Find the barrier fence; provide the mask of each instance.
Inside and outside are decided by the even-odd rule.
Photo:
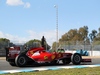
[[[66,52],[72,52],[73,53],[74,52],[75,54],[76,50],[82,50],[80,49],[85,50],[87,50],[89,52],[89,56],[100,56],[100,41],[91,42],[85,41],[60,41],[59,43],[59,47],[57,48],[62,48],[66,50]]]
[[[60,41],[59,43],[59,47],[57,48],[61,48],[65,49],[68,53],[68,51],[73,52],[77,51],[75,50],[81,50],[79,49],[86,50],[88,51],[90,56],[100,56],[100,41],[93,42],[89,43],[91,42],[77,41],[72,41],[74,42],[70,41],[72,42],[68,41]],[[9,45],[4,45],[0,44],[0,56],[5,56],[6,54],[5,46],[6,47]]]
[[[6,51],[7,50],[3,49],[1,50],[0,51],[0,57],[2,57],[6,56]]]
[[[90,42],[78,41],[70,41],[72,42],[68,41],[62,41],[60,42],[59,43],[59,47],[57,48],[64,48],[66,50],[76,50],[81,49],[89,51],[93,51],[91,50],[95,51],[99,51],[100,49],[100,41],[89,43]]]

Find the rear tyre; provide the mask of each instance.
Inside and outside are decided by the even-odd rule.
[[[71,56],[71,60],[73,64],[78,65],[81,63],[82,59],[81,55],[77,53],[76,53]]]
[[[15,60],[16,65],[19,67],[21,67],[26,66],[27,62],[27,59],[25,55],[18,55]]]

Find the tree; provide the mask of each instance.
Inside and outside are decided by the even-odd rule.
[[[63,41],[64,45],[66,41],[66,45],[68,45],[69,41],[71,45],[74,44],[76,44],[78,40],[79,41],[81,41],[78,43],[82,44],[90,44],[90,40],[88,36],[88,26],[84,26],[82,27],[78,28],[80,29],[70,29],[69,31],[62,35],[60,39],[59,40],[59,45],[61,45]],[[54,42],[52,46],[53,49],[55,47],[53,45],[55,45],[55,42]]]
[[[86,35],[88,35],[88,26],[84,26],[85,32],[86,30]]]
[[[77,33],[77,29],[71,29],[68,33],[68,35],[69,41],[73,40],[73,39]]]
[[[97,31],[96,30],[92,30],[93,38],[96,38]]]
[[[81,27],[78,32],[79,33],[81,37],[80,37],[82,41],[86,39],[88,35],[88,27],[86,26],[82,27]]]
[[[98,29],[100,34],[100,27]]]
[[[5,47],[7,47],[9,45],[10,41],[9,39],[4,38],[0,38],[0,48]]]
[[[99,33],[97,35],[98,38],[100,38],[100,28],[98,28]]]
[[[52,46],[52,50],[55,51],[56,51],[56,42],[53,42]]]
[[[92,33],[89,34],[91,41],[92,41],[96,38],[97,32],[96,30],[92,30]]]
[[[66,34],[62,35],[61,39],[58,40],[60,41],[69,41],[69,38],[68,33],[64,33]]]
[[[86,26],[82,26],[84,27],[80,27],[79,30],[76,29],[72,29],[68,31],[68,32],[63,35],[62,36],[59,41],[83,41],[87,38],[88,34],[88,27]]]
[[[70,30],[66,33],[63,35],[62,36],[60,40],[58,41],[71,41],[77,33],[77,29],[72,29]]]
[[[98,28],[98,32],[96,36],[93,41],[94,41],[93,44],[98,45],[100,45],[100,28]]]
[[[41,41],[37,39],[33,39],[35,40],[30,40],[23,45],[26,46],[27,46],[31,48],[32,47],[40,47],[41,45]]]
[[[8,47],[10,42],[10,40],[5,38],[0,38],[0,50],[5,51],[5,47]]]

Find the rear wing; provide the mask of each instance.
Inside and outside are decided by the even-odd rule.
[[[6,61],[10,58],[15,58],[20,52],[20,47],[7,47],[5,48],[6,52]]]

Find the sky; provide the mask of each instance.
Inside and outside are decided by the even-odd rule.
[[[56,41],[56,37],[57,24],[58,23],[58,40],[62,35],[67,32],[71,29],[79,29],[79,28],[84,26],[88,26],[89,30],[89,34],[93,29],[98,30],[98,29],[100,26],[100,0],[0,0],[0,38],[5,38],[10,39],[11,42],[16,43],[24,43],[28,41],[33,39],[37,39],[41,40],[42,36],[44,36],[45,37],[48,44],[51,45],[52,45],[53,42]],[[57,8],[58,7],[58,22],[57,22],[56,11]],[[55,9],[54,5],[56,5],[57,6]]]

